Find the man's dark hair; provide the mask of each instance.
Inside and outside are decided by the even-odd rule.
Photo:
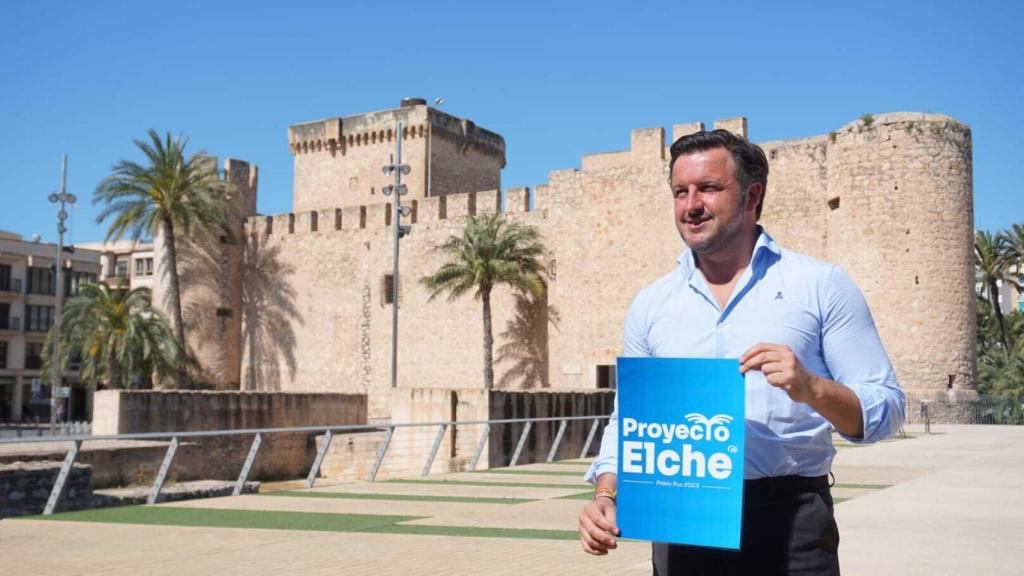
[[[762,195],[756,208],[756,218],[760,218],[767,185],[767,178],[769,171],[768,161],[764,152],[760,147],[744,138],[724,129],[718,129],[711,131],[702,131],[681,137],[673,143],[670,149],[671,157],[669,167],[670,180],[675,161],[681,156],[724,147],[731,154],[736,166],[736,177],[740,184],[744,199],[750,185],[756,182],[761,184]]]

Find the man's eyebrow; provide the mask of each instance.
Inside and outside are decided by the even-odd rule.
[[[690,184],[694,184],[698,188],[703,188],[709,186],[725,187],[725,183],[721,181],[715,180],[703,180],[695,183],[680,183],[672,185],[672,189],[676,190],[688,188]]]
[[[700,188],[711,185],[711,186],[715,186],[724,187],[724,182],[716,180],[705,180],[697,183],[697,186]]]

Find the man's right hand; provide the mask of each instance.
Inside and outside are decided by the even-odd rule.
[[[588,553],[594,555],[606,555],[608,551],[617,547],[615,535],[619,535],[619,530],[616,524],[616,504],[614,500],[603,496],[599,496],[585,505],[579,517],[579,529],[582,548]]]

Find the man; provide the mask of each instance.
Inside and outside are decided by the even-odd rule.
[[[624,356],[739,358],[746,385],[745,491],[740,552],[654,543],[653,566],[655,575],[682,574],[838,574],[838,537],[828,479],[834,451],[830,438],[833,429],[854,443],[876,442],[890,435],[901,426],[905,401],[862,294],[844,272],[834,266],[779,247],[758,224],[766,191],[768,164],[762,149],[723,129],[684,136],[671,146],[670,176],[676,226],[688,249],[679,257],[679,267],[638,293],[624,323]],[[604,431],[601,452],[586,475],[596,485],[595,496],[579,515],[581,545],[589,554],[602,555],[616,547],[617,413]]]

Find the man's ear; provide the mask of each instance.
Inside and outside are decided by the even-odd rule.
[[[754,182],[747,188],[747,196],[745,208],[746,211],[756,211],[758,205],[760,204],[764,194],[764,186],[759,182]]]

